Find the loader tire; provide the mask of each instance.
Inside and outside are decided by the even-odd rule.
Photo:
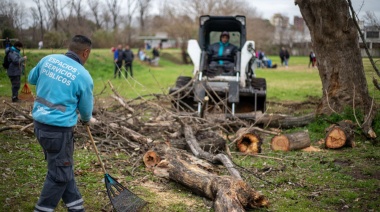
[[[179,88],[183,87],[184,86],[189,83],[192,79],[192,77],[184,76],[179,76],[176,81],[176,87]]]
[[[264,78],[252,78],[251,81],[251,86],[256,89],[259,90],[266,90],[267,86],[266,85],[266,79]]]

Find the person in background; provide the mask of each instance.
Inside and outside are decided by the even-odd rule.
[[[38,49],[42,49],[43,45],[43,41],[39,41],[38,45]]]
[[[8,49],[12,46],[10,39],[7,37],[6,38],[3,42],[4,47],[5,49],[5,53],[6,53]]]
[[[114,53],[114,62],[115,66],[114,71],[114,77],[115,79],[118,73],[119,78],[121,78],[121,70],[123,63],[123,53],[122,46],[120,43]]]
[[[122,53],[124,53],[125,69],[125,76],[127,79],[128,75],[128,70],[130,70],[130,76],[133,77],[133,73],[132,64],[134,59],[134,55],[132,51],[129,46],[130,45],[126,45],[125,48],[124,52]]]
[[[229,42],[230,37],[229,32],[225,31],[220,34],[220,41],[209,46],[207,52],[210,63],[210,67],[214,67],[218,65],[220,65],[224,67],[229,70],[234,68],[233,67],[235,66],[234,62],[234,58],[238,50],[236,46],[230,43]]]
[[[289,58],[290,60],[290,55],[287,49],[285,47],[284,56],[284,63],[286,68],[288,68]]]
[[[285,49],[286,48],[282,47],[279,53],[279,55],[281,62],[281,66],[283,66],[285,61]]]
[[[150,58],[146,55],[143,49],[144,48],[139,48],[138,52],[138,56],[140,61],[146,61],[150,62]]]
[[[312,50],[309,55],[309,62],[308,67],[309,69],[311,64],[313,69],[314,68],[316,63],[316,57],[314,52]]]
[[[23,49],[23,45],[20,41],[16,41],[13,46],[9,47],[6,51],[9,52],[8,56],[9,66],[7,70],[7,74],[11,82],[12,88],[12,102],[17,102],[19,101],[18,97],[18,93],[21,86],[21,74],[24,73],[24,62],[27,58],[27,56],[21,56],[20,51],[22,47]]]
[[[151,63],[156,66],[157,66],[160,58],[160,54],[159,51],[157,47],[154,47],[152,51],[153,59],[152,57]]]
[[[36,97],[33,108],[32,114],[34,121],[34,132],[37,139],[43,150],[47,164],[48,169],[45,180],[39,199],[34,208],[34,212],[52,212],[56,208],[61,198],[66,206],[68,211],[73,212],[84,212],[83,201],[82,197],[76,185],[74,174],[74,161],[73,157],[74,149],[74,128],[77,123],[78,119],[77,111],[79,111],[81,122],[86,125],[97,120],[92,118],[93,102],[93,81],[90,74],[83,66],[88,59],[91,51],[92,43],[90,39],[82,35],[76,35],[71,40],[69,44],[68,51],[64,54],[55,54],[49,55],[41,59],[38,63],[30,72],[28,78],[29,83],[36,86]]]

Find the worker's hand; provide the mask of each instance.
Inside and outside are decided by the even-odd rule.
[[[92,117],[89,121],[86,122],[81,120],[79,121],[83,124],[82,125],[86,126],[90,126],[101,123],[96,119]]]
[[[27,56],[22,57],[26,60],[27,58]]]

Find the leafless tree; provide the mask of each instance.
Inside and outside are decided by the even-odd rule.
[[[127,6],[126,13],[126,23],[127,37],[128,43],[131,43],[132,37],[132,23],[134,15],[138,7],[137,0],[126,0],[126,8]]]
[[[373,11],[367,11],[365,17],[364,15],[364,19],[370,24],[368,25],[375,27],[380,30],[380,21]]]
[[[113,24],[113,28],[115,31],[118,27],[118,18],[120,14],[120,11],[121,9],[119,0],[107,0],[107,5],[112,18]]]
[[[41,0],[32,0],[35,2],[36,6],[36,11],[33,13],[36,13],[32,16],[36,19],[38,19],[40,31],[40,39],[43,40],[44,32],[44,14],[42,6],[42,4]]]
[[[138,0],[139,15],[140,27],[140,31],[142,34],[145,30],[145,20],[150,8],[152,0]]]
[[[57,0],[44,0],[44,4],[47,11],[48,17],[49,15],[48,20],[50,20],[53,28],[54,30],[58,31],[59,19],[60,17],[63,18],[65,7],[69,5],[70,2],[66,1],[68,0],[61,0],[63,1]]]
[[[82,15],[83,13],[83,9],[84,9],[82,5],[82,1],[80,0],[71,0],[71,8],[75,13],[74,15],[77,19],[78,25],[81,26],[82,24],[82,23],[84,16]]]
[[[256,15],[256,10],[250,7],[247,0],[237,0],[233,1],[227,0],[177,0],[175,3],[179,9],[181,8],[185,14],[189,15],[194,18],[196,18],[202,15],[246,15],[251,17]],[[248,12],[254,12],[251,14]]]
[[[7,18],[11,22],[7,24],[15,28],[19,28],[21,27],[23,23],[21,18],[23,17],[23,13],[25,12],[25,7],[21,4],[19,4],[10,0],[5,0],[0,2],[0,15]]]
[[[87,0],[88,5],[93,16],[95,21],[96,27],[98,29],[100,29],[102,27],[101,14],[100,7],[101,9],[101,3],[97,0]]]

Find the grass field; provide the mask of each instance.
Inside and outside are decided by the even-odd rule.
[[[257,156],[242,156],[232,151],[233,161],[247,170],[241,173],[245,181],[269,198],[271,205],[268,209],[261,209],[257,211],[378,211],[380,207],[380,149],[379,142],[369,140],[360,135],[360,131],[356,131],[356,147],[337,150],[322,150],[318,152],[293,151],[289,152],[277,152],[271,151],[268,137],[264,140],[262,153]],[[0,182],[0,211],[32,211],[39,195],[46,171],[41,148],[35,138],[14,130],[0,132],[0,171],[2,175]],[[113,79],[112,53],[108,50],[94,49],[85,67],[89,70],[94,80],[95,87],[94,92],[99,98],[107,98],[112,92],[107,83],[108,79],[120,94],[128,99],[153,93],[167,93],[169,87],[173,85],[179,75],[191,76],[193,66],[176,64],[162,57],[158,67],[153,67],[138,61],[134,62],[134,79]],[[144,168],[142,163],[136,170],[132,170],[133,163],[124,152],[114,152],[114,154],[102,155],[103,159],[112,165],[108,171],[119,178],[120,182],[150,203],[146,211],[211,211],[209,202],[179,184],[158,178]],[[280,67],[276,69],[258,69],[256,73],[258,77],[266,78],[268,86],[268,100],[275,102],[300,102],[312,97],[321,98],[321,84],[317,69],[308,69],[308,57],[291,57],[289,68]],[[104,208],[109,208],[109,202],[104,191],[103,175],[96,163],[96,157],[84,140],[78,140],[75,154],[76,168],[76,177],[79,188],[84,198],[87,211],[100,211]],[[308,130],[311,137],[312,145],[320,147],[319,140],[324,138],[325,130],[330,124],[345,118],[352,118],[352,111],[347,110],[344,114],[321,118],[305,127],[291,130]],[[66,50],[26,50],[24,54],[28,55],[27,72],[44,56],[51,53],[64,53]],[[5,71],[0,70],[0,96],[6,100],[11,98],[10,83]],[[363,59],[368,79],[369,90],[379,103],[379,91],[375,91],[370,80],[373,72],[367,59]],[[2,115],[0,127],[4,127],[7,120],[2,120],[8,108],[0,102]],[[163,50],[173,57],[180,58],[179,50]],[[374,124],[374,129],[380,129],[379,114]],[[279,57],[270,56],[274,63],[279,64]],[[56,211],[67,211],[61,203]]]

